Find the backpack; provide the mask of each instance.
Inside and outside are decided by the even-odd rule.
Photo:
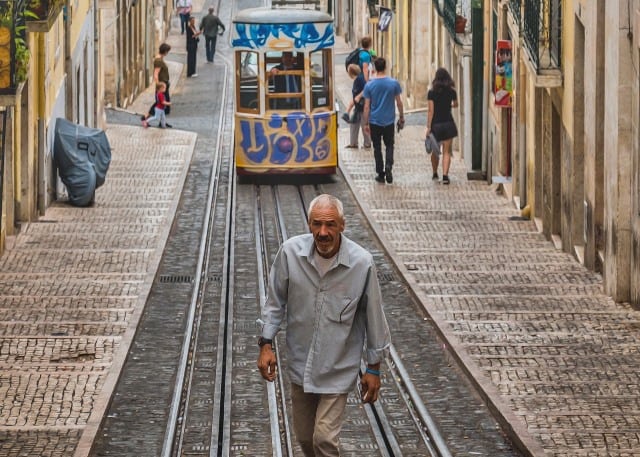
[[[348,66],[351,64],[355,64],[359,66],[360,66],[360,54],[363,49],[361,48],[356,48],[349,53],[345,60],[345,68],[348,72]]]

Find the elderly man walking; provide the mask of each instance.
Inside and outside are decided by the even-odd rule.
[[[224,25],[219,18],[219,17],[214,14],[214,8],[210,7],[208,10],[208,14],[201,18],[200,31],[203,32],[205,39],[206,56],[207,62],[213,63],[216,48],[217,36],[223,34],[226,29]],[[221,28],[220,32],[217,31]]]
[[[284,242],[277,254],[270,272],[268,296],[261,313],[262,336],[259,340],[260,352],[257,365],[263,378],[271,382],[276,378],[276,356],[272,349],[272,340],[286,321],[288,370],[291,382],[292,412],[295,435],[306,457],[340,456],[339,438],[348,394],[354,388],[363,354],[366,354],[367,368],[360,381],[363,402],[372,403],[377,400],[380,387],[380,363],[390,344],[389,328],[384,314],[375,265],[372,254],[343,235],[345,223],[342,202],[333,196],[325,194],[314,198],[309,207],[308,223],[311,233],[293,237]]]

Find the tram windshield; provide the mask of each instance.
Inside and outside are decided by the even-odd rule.
[[[265,55],[265,74],[269,77],[268,94],[267,92],[268,106],[271,109],[304,109],[304,53],[285,51],[283,52],[267,52]]]

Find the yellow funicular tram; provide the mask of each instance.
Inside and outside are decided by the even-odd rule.
[[[235,51],[235,131],[234,146],[237,174],[335,173],[337,165],[337,115],[334,102],[333,57],[334,35],[333,17],[323,12],[309,9],[277,7],[250,8],[239,12],[233,20],[231,41]]]

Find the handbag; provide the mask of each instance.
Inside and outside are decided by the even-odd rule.
[[[438,154],[436,155],[440,155],[440,145],[436,139],[433,133],[432,132],[426,137],[425,142],[425,149],[428,154],[433,153],[431,152]]]

